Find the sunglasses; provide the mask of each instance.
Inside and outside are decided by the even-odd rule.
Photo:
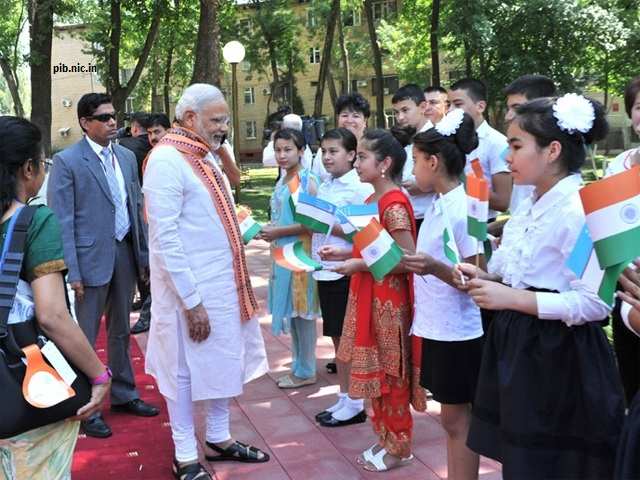
[[[111,120],[116,120],[116,114],[114,113],[103,113],[105,114],[94,115],[86,117],[87,119],[92,120],[96,120],[105,123]]]

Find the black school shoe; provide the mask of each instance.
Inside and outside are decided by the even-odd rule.
[[[331,415],[327,417],[321,417],[319,421],[319,425],[326,427],[339,427],[362,423],[366,422],[367,416],[366,412],[363,410],[357,414],[353,417],[347,420],[337,420]]]
[[[111,405],[111,410],[115,412],[124,413],[138,416],[147,417],[151,417],[155,416],[159,414],[159,409],[142,401],[141,399],[135,399],[131,401],[124,404]]]
[[[81,423],[81,431],[87,436],[97,438],[107,438],[112,435],[112,431],[106,423],[101,416],[97,416],[88,420],[83,420]]]

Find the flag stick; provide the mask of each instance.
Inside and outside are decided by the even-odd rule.
[[[329,229],[327,233],[326,232],[325,237],[321,245],[321,247],[326,245],[328,241],[328,240],[331,236],[331,233],[334,226],[337,218],[335,214],[334,214],[332,218],[332,221],[329,227]]]
[[[477,245],[475,258],[476,274],[476,279],[478,278],[479,274],[479,252],[478,254],[480,242],[479,239],[476,238],[476,245]]]

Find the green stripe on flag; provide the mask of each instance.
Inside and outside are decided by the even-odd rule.
[[[379,259],[374,263],[369,266],[369,269],[374,278],[378,281],[380,281],[400,263],[403,255],[402,251],[398,245],[394,242],[390,247],[390,249]]]
[[[601,268],[605,268],[617,265],[626,260],[636,258],[640,253],[640,226],[632,229],[610,236],[594,242],[594,246],[598,259]]]
[[[449,233],[449,229],[445,227],[443,234],[444,250],[445,255],[454,265],[460,262],[457,251],[451,248],[450,244],[453,240]]]
[[[467,227],[469,235],[483,242],[487,239],[487,222],[481,222],[477,219],[468,215],[467,219],[468,227]]]
[[[330,227],[331,226],[314,218],[296,212],[295,216],[295,220],[301,224],[304,225],[313,231],[325,234],[329,232]]]
[[[606,303],[610,306],[613,306],[615,299],[615,295],[618,279],[626,267],[631,262],[623,262],[623,263],[607,268],[604,273],[598,292],[598,296]]]
[[[322,269],[322,265],[311,258],[304,249],[303,245],[301,241],[297,241],[293,247],[293,251],[298,260],[307,265],[317,270]]]
[[[249,243],[249,241],[253,239],[260,231],[261,229],[261,225],[257,223],[254,223],[248,230],[243,233],[243,240],[245,244]]]

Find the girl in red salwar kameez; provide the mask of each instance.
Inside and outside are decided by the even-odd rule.
[[[367,470],[382,471],[402,465],[411,460],[412,419],[409,405],[422,412],[426,407],[426,394],[419,384],[420,344],[409,335],[413,311],[413,290],[412,275],[400,265],[378,282],[369,272],[357,248],[347,252],[328,245],[319,249],[320,255],[328,259],[347,259],[334,270],[351,277],[349,297],[338,355],[339,360],[351,363],[349,396],[370,398],[374,415],[372,419],[374,429],[379,438],[378,442],[359,456],[357,461]],[[408,198],[398,186],[406,156],[404,149],[392,135],[382,130],[367,131],[359,144],[355,167],[362,181],[371,183],[375,191],[367,203],[377,203],[380,222],[403,250],[415,251],[416,230],[412,207]]]

